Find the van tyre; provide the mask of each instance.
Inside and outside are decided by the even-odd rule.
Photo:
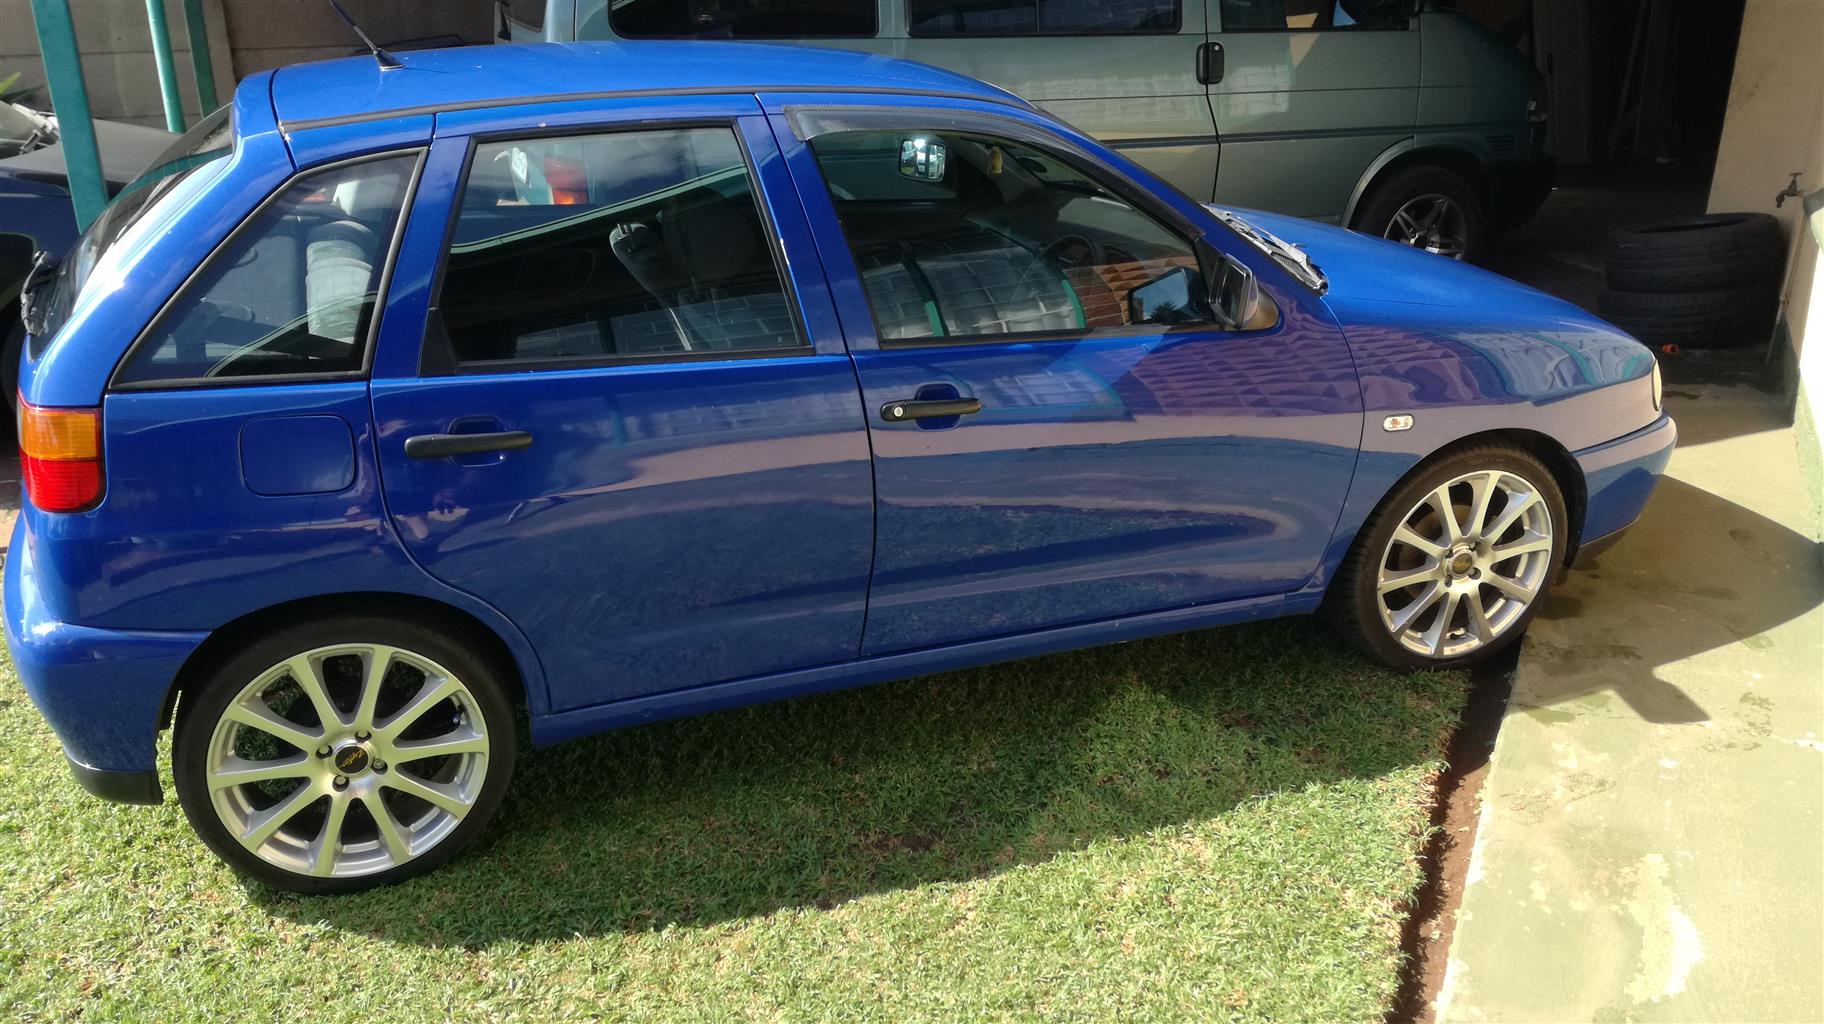
[[[1452,170],[1436,165],[1409,166],[1372,185],[1359,207],[1351,225],[1352,229],[1464,261],[1477,255],[1485,235],[1487,222],[1482,199],[1470,182]]]
[[[182,695],[173,744],[174,781],[184,813],[206,845],[238,872],[275,889],[314,894],[353,892],[399,882],[441,866],[474,840],[498,809],[510,781],[517,745],[517,723],[502,680],[507,669],[417,622],[362,615],[325,620],[280,630],[227,656]]]
[[[1784,268],[1787,246],[1778,220],[1763,213],[1723,213],[1626,228],[1613,232],[1605,244],[1603,255],[1606,285],[1613,290],[1643,292],[1711,291],[1778,278]]]
[[[1605,289],[1598,296],[1598,311],[1602,316],[1643,341],[1656,344],[1672,343],[1692,347],[1723,347],[1763,343],[1771,336],[1777,315],[1778,283],[1772,280],[1717,289],[1674,292],[1648,292]]]
[[[1399,669],[1458,668],[1484,661],[1519,640],[1542,604],[1565,558],[1569,527],[1565,501],[1555,477],[1537,457],[1515,446],[1489,443],[1465,445],[1438,457],[1392,490],[1364,526],[1328,590],[1324,611],[1336,629],[1357,646],[1388,665]]]

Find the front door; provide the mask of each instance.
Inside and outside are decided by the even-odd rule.
[[[1210,97],[1224,145],[1214,198],[1220,204],[1263,209],[1334,222],[1339,221],[1357,184],[1379,154],[1413,135],[1418,109],[1421,38],[1410,0],[1218,0],[1215,38],[1224,52],[1222,77],[1210,86]]]
[[[838,290],[839,309],[859,373],[874,451],[878,520],[865,653],[877,654],[1292,590],[1311,577],[1328,542],[1354,466],[1361,422],[1359,393],[1345,342],[1316,297],[1277,277],[1277,313],[1251,330],[1225,331],[1212,320],[1195,232],[1234,249],[1246,244],[1189,210],[1144,199],[1104,167],[984,116],[980,132],[954,110],[920,123],[917,114],[842,113],[820,134],[811,119],[795,119],[809,142],[781,136],[833,280],[860,283]],[[775,134],[794,130],[778,117]]]
[[[630,103],[622,113],[600,102],[442,115],[388,318],[426,325],[422,333],[386,326],[372,390],[386,496],[394,527],[418,563],[441,580],[494,605],[525,633],[542,658],[555,710],[856,658],[860,642],[874,521],[869,453],[856,387],[794,194],[752,96]]]

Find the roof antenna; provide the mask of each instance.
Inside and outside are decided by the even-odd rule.
[[[403,63],[375,43],[343,7],[339,0],[328,0],[329,4],[348,25],[370,51],[383,71],[401,68]]]

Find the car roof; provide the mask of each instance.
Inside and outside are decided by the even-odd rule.
[[[391,115],[620,94],[650,95],[790,91],[872,92],[953,96],[1028,106],[1011,93],[960,74],[882,55],[781,44],[657,40],[649,41],[493,45],[405,52],[394,55],[403,66],[384,71],[370,55],[284,67],[272,77],[272,109],[287,129],[373,119]]]

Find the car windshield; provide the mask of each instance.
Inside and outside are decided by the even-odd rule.
[[[124,187],[55,268],[55,278],[41,285],[52,290],[44,298],[45,323],[43,331],[33,336],[34,358],[67,317],[91,272],[107,251],[132,227],[199,167],[230,155],[232,138],[228,106],[221,107],[174,141],[139,177]]]
[[[41,118],[13,104],[0,102],[0,158],[10,157],[34,150],[55,140],[55,131]]]

